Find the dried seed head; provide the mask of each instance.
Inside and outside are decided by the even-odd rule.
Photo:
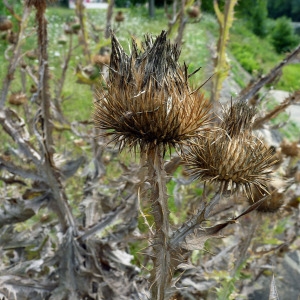
[[[25,104],[27,102],[27,98],[26,94],[25,94],[21,92],[16,92],[12,93],[8,99],[8,102],[13,105],[18,106]]]
[[[300,151],[300,147],[298,147],[298,145],[297,141],[293,142],[288,142],[288,141],[284,139],[280,145],[281,149],[281,152],[285,155],[291,157],[297,157],[299,155]]]
[[[263,197],[267,196],[267,197],[264,201],[256,210],[262,213],[274,213],[278,211],[283,204],[284,202],[284,194],[280,192],[270,184],[267,185],[267,189],[268,195],[265,191],[258,187],[252,188],[253,198],[253,202],[257,202],[263,198]],[[250,200],[249,199],[250,205],[254,203]]]
[[[94,121],[97,127],[108,131],[104,135],[111,135],[113,141],[118,143],[121,151],[126,145],[135,150],[145,151],[160,145],[165,151],[170,147],[196,135],[209,123],[209,104],[200,93],[191,93],[187,82],[185,73],[179,66],[177,62],[179,55],[178,49],[167,41],[165,31],[154,41],[147,35],[144,47],[144,52],[138,53],[136,44],[133,42],[133,50],[130,57],[126,55],[116,38],[112,37],[112,50],[109,79],[106,90],[100,87],[95,105]]]
[[[124,21],[125,18],[122,11],[118,11],[115,17],[115,21],[119,23]]]
[[[12,29],[13,26],[11,20],[10,20],[5,16],[0,16],[0,31],[6,31]]]
[[[272,150],[267,147],[261,140],[254,136],[246,133],[238,136],[229,137],[225,131],[210,132],[205,136],[198,139],[195,143],[191,145],[189,151],[183,156],[192,175],[197,179],[213,182],[226,182],[231,189],[242,187],[248,198],[251,197],[251,184],[264,190],[268,179],[268,174],[271,172],[270,167],[276,162],[272,153]]]
[[[247,131],[251,131],[254,119],[256,113],[256,109],[254,107],[250,107],[245,101],[241,101],[237,102],[232,102],[227,106],[223,108],[222,121],[220,127],[226,131],[230,137],[236,136],[243,132]]]

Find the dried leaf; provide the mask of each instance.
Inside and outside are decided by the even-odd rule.
[[[184,241],[181,245],[182,248],[188,250],[202,250],[206,241],[211,238],[222,238],[223,236],[219,234],[218,234],[221,229],[225,228],[228,224],[233,223],[235,222],[233,221],[228,221],[228,222],[220,224],[218,224],[212,227],[206,228],[199,228],[194,230],[194,233],[190,234],[186,237]]]
[[[273,275],[271,283],[270,288],[269,300],[279,300],[279,298],[276,286],[274,274]]]

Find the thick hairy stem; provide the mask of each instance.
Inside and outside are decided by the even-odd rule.
[[[73,36],[71,33],[69,36],[69,44],[68,51],[63,63],[62,67],[62,71],[60,79],[58,83],[58,87],[56,93],[56,98],[60,100],[61,96],[67,73],[67,72],[69,65],[70,60],[72,56],[73,48]]]
[[[187,21],[184,14],[185,8],[185,0],[182,0],[181,3],[181,9],[179,13],[179,26],[177,34],[175,41],[175,44],[177,44],[179,48],[180,48],[182,44],[183,34]]]
[[[164,168],[164,162],[161,149],[157,147],[148,151],[147,160],[148,158],[148,167],[149,181],[151,185],[151,194],[150,198],[152,206],[152,212],[155,224],[155,233],[153,243],[153,260],[154,264],[150,279],[151,283],[151,289],[152,299],[159,300],[165,299],[165,293],[169,287],[172,279],[173,270],[171,266],[171,259],[169,241],[169,213],[167,200],[168,200],[166,184],[167,177]]]
[[[42,115],[43,121],[43,127],[44,141],[46,149],[47,158],[52,164],[53,149],[52,128],[50,110],[50,103],[49,80],[48,53],[47,50],[48,45],[47,28],[47,23],[46,19],[44,15],[46,7],[42,6],[37,8],[36,18],[38,25],[38,32],[39,66],[39,94],[41,102]]]
[[[218,1],[214,0],[214,7],[219,25],[220,29],[220,35],[217,47],[217,56],[215,59],[215,75],[212,82],[211,102],[214,103],[219,100],[221,88],[224,80],[227,76],[229,71],[229,67],[226,56],[226,46],[228,42],[229,38],[229,31],[233,23],[234,7],[238,0],[226,0],[225,5],[224,14],[219,10]]]
[[[25,6],[21,22],[20,23],[20,28],[18,37],[17,42],[15,46],[13,51],[13,55],[10,60],[8,68],[8,71],[4,79],[2,87],[0,103],[0,109],[3,108],[8,94],[11,83],[14,77],[14,74],[19,62],[20,56],[21,46],[24,40],[25,31],[28,19],[30,12],[30,8],[26,7]]]
[[[49,78],[48,57],[47,46],[48,48],[47,22],[45,15],[46,5],[36,5],[37,10],[36,15],[38,40],[39,58],[39,95],[41,103],[41,111],[42,131],[43,137],[42,141],[44,150],[44,153],[42,169],[47,179],[47,182],[51,189],[55,200],[53,206],[58,215],[64,233],[70,225],[75,229],[75,222],[65,194],[62,187],[59,179],[59,175],[56,169],[53,159],[54,149],[53,144],[51,114],[50,112],[51,104],[49,88]]]

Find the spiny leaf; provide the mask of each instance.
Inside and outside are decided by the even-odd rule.
[[[229,223],[230,224],[235,222],[233,220],[220,224],[218,224],[212,227],[206,228],[205,229],[201,228],[195,230],[194,233],[190,234],[186,237],[184,241],[181,245],[182,248],[188,250],[202,250],[206,241],[211,238],[222,238],[223,236],[219,234],[218,235],[219,231],[226,227]]]
[[[279,298],[276,286],[274,274],[273,275],[271,283],[270,288],[269,300],[279,300]]]

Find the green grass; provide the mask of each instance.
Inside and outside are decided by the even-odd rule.
[[[284,67],[282,75],[279,81],[276,85],[275,87],[276,89],[285,90],[291,92],[300,89],[300,63],[295,63],[297,64],[291,64]]]

